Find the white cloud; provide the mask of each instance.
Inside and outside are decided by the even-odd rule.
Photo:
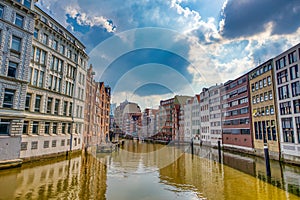
[[[66,9],[66,14],[69,14],[72,18],[76,19],[76,22],[80,25],[87,25],[92,27],[95,26],[101,26],[105,28],[108,32],[113,32],[115,31],[115,27],[109,20],[102,16],[99,16],[89,15],[85,12],[81,11],[79,7],[78,9],[78,6],[68,6]]]

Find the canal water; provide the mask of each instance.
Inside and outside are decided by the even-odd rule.
[[[125,145],[117,151],[110,154],[97,153],[93,149],[91,153],[70,157],[64,157],[43,161],[28,163],[19,168],[0,170],[0,199],[92,199],[153,200],[181,199],[185,200],[208,199],[255,199],[260,200],[273,199],[300,199],[300,168],[288,165],[282,165],[277,162],[271,162],[272,177],[266,178],[264,160],[259,158],[242,156],[223,152],[221,165],[218,161],[218,152],[214,149],[194,146],[192,155],[190,145],[162,145],[141,143],[137,141],[126,141]]]

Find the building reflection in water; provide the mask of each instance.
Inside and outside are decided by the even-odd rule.
[[[38,163],[25,164],[20,168],[0,171],[0,184],[1,190],[0,195],[0,199],[47,199],[51,198],[56,199],[105,199],[106,187],[106,166],[104,165],[92,156],[86,155],[88,156],[79,156],[69,159],[63,157],[51,160],[52,161],[42,161]]]

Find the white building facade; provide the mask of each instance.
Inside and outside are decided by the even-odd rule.
[[[84,114],[86,74],[88,57],[85,51],[85,47],[69,32],[62,26],[39,8],[35,7],[36,16],[33,38],[31,56],[31,60],[27,78],[28,83],[28,87],[25,100],[25,116],[22,134],[21,152],[20,157],[25,159],[29,158],[61,153],[74,150],[78,150],[82,148],[82,135],[84,127]]]
[[[200,128],[201,143],[205,145],[209,145],[211,144],[210,139],[210,122],[209,103],[209,93],[208,88],[203,88],[201,93],[200,94],[200,120],[201,118],[200,124],[201,130]]]
[[[222,144],[222,129],[221,122],[222,118],[221,113],[220,91],[221,85],[217,85],[209,88],[209,101],[210,127],[210,141],[212,146],[217,146],[219,140]]]
[[[283,159],[297,162],[300,162],[300,68],[300,43],[274,58],[274,72],[275,86],[277,94],[277,104],[278,116],[280,139],[281,150],[281,154]]]
[[[12,1],[0,1],[0,89],[0,161],[16,160],[20,158],[21,137],[24,118],[24,110],[26,93],[27,87],[28,71],[30,60],[30,55],[32,40],[32,36],[34,28],[34,18],[35,14],[33,10],[34,4],[35,1],[28,0]]]

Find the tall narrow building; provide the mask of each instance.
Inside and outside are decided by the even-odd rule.
[[[109,130],[109,124],[110,102],[110,87],[104,85],[104,82],[96,82],[94,79],[95,71],[94,73],[92,65],[91,65],[87,72],[86,83],[86,88],[85,92],[86,94],[84,118],[85,116],[84,124],[85,122],[85,128],[83,133],[84,143],[84,147],[86,148],[108,142]]]
[[[276,97],[274,89],[273,61],[272,59],[260,65],[251,71],[249,73],[250,96],[250,100],[252,112],[252,118],[253,142],[256,155],[264,156],[264,145],[267,145],[270,153],[270,157],[278,160],[280,157],[280,150],[278,132],[277,124],[277,120]]]
[[[26,0],[15,1],[11,0],[0,1],[0,89],[0,154],[0,161],[9,161],[19,159],[20,155],[22,129],[25,116],[24,114],[26,93],[28,83],[30,56],[32,41],[32,37],[34,30],[34,3],[38,1]]]
[[[22,133],[21,154],[21,158],[28,159],[35,157],[47,156],[53,154],[59,154],[74,150],[78,150],[82,148],[82,136],[84,125],[85,81],[88,57],[85,51],[85,46],[66,29],[54,19],[35,5],[34,9],[36,14],[33,35],[31,55],[27,57],[30,61],[27,79],[28,87],[25,102],[24,123]]]

